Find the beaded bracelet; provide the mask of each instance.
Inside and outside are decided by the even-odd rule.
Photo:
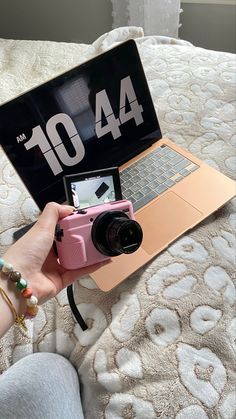
[[[27,281],[23,278],[22,277],[20,272],[14,270],[13,266],[5,261],[4,259],[0,258],[0,271],[6,276],[15,284],[17,290],[21,292],[21,294],[26,300],[27,307],[26,311],[23,316],[23,319],[31,319],[35,317],[38,312],[38,301],[37,297],[33,296],[33,292],[31,288],[28,285]]]

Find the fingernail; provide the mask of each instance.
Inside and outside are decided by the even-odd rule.
[[[70,205],[64,205],[65,207],[73,211],[75,210],[75,207]]]

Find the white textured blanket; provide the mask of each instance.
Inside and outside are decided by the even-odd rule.
[[[235,245],[236,203],[235,199],[202,223],[189,234],[182,237],[145,267],[115,289],[106,294],[96,288],[91,279],[87,278],[80,279],[75,285],[75,298],[79,308],[89,324],[89,330],[82,332],[72,316],[65,292],[41,307],[34,323],[29,322],[29,333],[24,335],[16,328],[12,328],[0,342],[0,373],[22,357],[35,351],[58,352],[71,360],[79,371],[82,383],[82,399],[86,419],[132,419],[172,418],[181,419],[201,419],[212,418],[233,419],[236,413],[235,388],[235,343],[236,333],[234,273]],[[0,102],[5,101],[30,88],[86,60],[124,40],[132,37],[136,39],[153,98],[163,134],[231,177],[235,174],[236,164],[235,101],[236,95],[235,84],[235,55],[196,48],[187,42],[160,37],[144,37],[141,28],[118,28],[103,36],[91,45],[33,41],[0,40]],[[38,210],[24,186],[0,149],[0,250],[2,254],[12,241],[12,233],[20,226],[28,223],[37,217]]]

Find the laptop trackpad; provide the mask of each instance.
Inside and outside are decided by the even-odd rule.
[[[135,215],[136,219],[142,226],[144,235],[143,240],[142,247],[149,255],[154,255],[161,251],[182,234],[195,225],[203,218],[201,212],[185,201],[179,196],[173,192],[170,191],[143,209]]]

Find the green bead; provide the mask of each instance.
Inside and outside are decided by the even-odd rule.
[[[23,289],[27,288],[27,281],[25,279],[21,278],[16,284],[16,288],[20,291],[25,290]]]

